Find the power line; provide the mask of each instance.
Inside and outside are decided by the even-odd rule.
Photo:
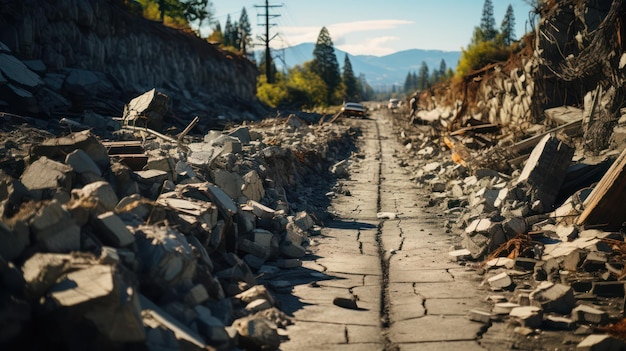
[[[282,7],[282,5],[270,5],[269,0],[265,0],[265,5],[255,5],[256,8],[264,8],[265,12],[261,14],[257,13],[257,17],[261,15],[265,17],[265,24],[258,24],[265,27],[265,35],[262,39],[265,43],[265,67],[267,82],[271,84],[274,83],[274,79],[273,75],[271,71],[271,62],[270,41],[276,37],[276,35],[270,38],[269,31],[270,33],[270,27],[277,25],[274,23],[270,23],[270,19],[278,18],[280,14],[270,13],[270,9]]]

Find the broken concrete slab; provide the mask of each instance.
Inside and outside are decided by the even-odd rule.
[[[108,245],[119,248],[128,246],[134,243],[135,239],[132,233],[127,229],[126,224],[122,221],[120,217],[113,212],[109,211],[98,215],[93,219],[94,225],[98,230],[97,233],[103,242]]]
[[[162,129],[163,125],[163,120],[169,109],[169,97],[165,94],[154,89],[152,89],[132,99],[129,103],[124,106],[123,119],[124,125],[135,126],[139,127],[144,126],[158,131]]]
[[[22,266],[23,277],[26,283],[25,292],[26,296],[30,298],[38,298],[42,296],[56,283],[58,278],[62,276],[72,260],[72,256],[67,254],[41,253],[37,253],[27,259]]]
[[[65,159],[65,163],[71,166],[75,172],[79,174],[87,173],[91,173],[99,177],[103,175],[100,169],[96,164],[89,156],[86,152],[81,149],[76,149],[67,155]]]
[[[82,188],[72,190],[72,198],[77,201],[86,201],[92,204],[92,212],[97,214],[109,211],[113,211],[118,202],[118,198],[112,186],[107,181],[98,181],[86,185]]]
[[[542,324],[543,320],[543,312],[541,308],[536,306],[523,306],[519,307],[513,308],[509,314],[511,318],[521,325],[530,328],[537,328]]]
[[[550,282],[542,282],[537,288],[530,293],[531,305],[542,307],[545,312],[554,312],[562,314],[569,314],[575,305],[575,300],[573,290],[570,286],[562,284],[557,284]]]
[[[498,290],[501,289],[505,289],[512,285],[512,280],[506,272],[502,272],[500,273],[488,278],[487,281],[493,290],[494,289]]]
[[[575,149],[571,147],[556,137],[548,134],[542,138],[540,142],[534,148],[525,166],[517,180],[517,184],[521,183],[529,185],[531,190],[531,201],[536,211],[540,213],[550,211],[555,201],[568,169]]]
[[[616,351],[623,350],[626,345],[624,342],[610,335],[606,334],[593,334],[588,336],[576,346],[576,351]]]
[[[81,231],[80,227],[76,225],[69,213],[61,205],[58,201],[54,200],[42,205],[29,221],[29,225],[34,237],[34,243],[41,246],[42,249],[51,252],[66,252],[75,251],[80,249],[80,241]]]
[[[64,160],[66,155],[77,149],[80,149],[87,153],[92,160],[96,163],[101,170],[106,170],[109,166],[109,157],[106,149],[102,143],[88,130],[74,133],[69,135],[57,138],[48,139],[39,144],[34,146],[31,150],[31,157],[37,158],[43,156],[56,160]]]
[[[242,177],[238,174],[234,172],[230,172],[220,169],[215,169],[212,174],[214,183],[232,199],[237,202],[242,195],[242,188],[244,184]]]
[[[607,312],[592,306],[582,304],[577,306],[571,311],[572,319],[575,322],[580,323],[578,324],[586,323],[598,325],[603,325],[609,323],[609,315]]]
[[[251,170],[242,177],[243,183],[241,191],[246,198],[250,200],[258,202],[265,196],[265,191],[262,180],[258,174],[256,170]]]
[[[232,198],[220,188],[214,185],[207,185],[202,188],[206,191],[212,202],[213,202],[218,206],[218,210],[226,217],[231,217],[237,213],[238,208]]]
[[[175,336],[176,342],[176,349],[197,351],[206,350],[208,346],[201,336],[196,332],[189,328],[144,296],[140,294],[139,299],[142,311],[142,316],[147,335],[147,344],[160,345],[163,341],[162,337],[152,332],[154,330],[167,330]]]
[[[64,190],[69,192],[72,187],[73,183],[72,167],[68,165],[54,161],[46,157],[41,157],[27,167],[20,178],[22,183],[36,199],[51,198],[54,194],[57,188]]]
[[[136,228],[134,234],[138,249],[138,254],[137,258],[140,260],[143,274],[142,281],[157,290],[170,287],[176,287],[185,282],[190,282],[196,269],[196,259],[184,235],[171,227],[167,227],[143,225]]]
[[[269,220],[273,219],[276,212],[274,209],[272,209],[253,200],[248,200],[247,204],[252,207],[252,211],[256,216],[260,218]]]

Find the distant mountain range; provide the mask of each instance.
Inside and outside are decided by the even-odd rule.
[[[439,68],[442,58],[446,63],[447,68],[456,69],[462,51],[450,51],[411,49],[383,56],[363,55],[356,55],[348,54],[351,63],[356,76],[364,73],[366,82],[376,90],[390,91],[393,85],[403,86],[408,73],[413,72],[418,73],[423,61],[427,64],[430,72]],[[313,59],[314,43],[304,43],[274,52],[275,62],[278,70],[282,70],[284,66],[291,68]],[[335,48],[335,52],[339,64],[342,69],[346,52]]]

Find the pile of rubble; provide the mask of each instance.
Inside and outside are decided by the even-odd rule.
[[[285,289],[284,280],[272,285],[272,278],[284,270],[300,266],[311,235],[318,235],[328,201],[326,196],[335,178],[328,168],[349,153],[352,133],[348,127],[327,124],[309,125],[295,116],[219,131],[211,131],[202,137],[182,135],[175,139],[144,127],[124,128],[115,131],[116,140],[103,140],[88,130],[58,136],[44,130],[51,123],[33,127],[22,123],[31,120],[12,115],[2,115],[0,174],[0,344],[10,348],[121,349],[140,347],[147,349],[195,350],[244,348],[255,349],[276,349],[281,342],[281,328],[292,322],[277,307],[271,289]]]
[[[505,320],[528,340],[552,332],[569,331],[575,336],[568,340],[581,349],[619,349],[597,347],[622,347],[626,338],[623,328],[626,269],[625,265],[626,243],[623,229],[626,213],[622,205],[624,168],[626,160],[619,122],[615,127],[611,147],[594,156],[584,151],[583,133],[586,111],[594,111],[586,105],[584,109],[566,106],[545,110],[545,125],[536,125],[526,131],[536,133],[520,141],[499,137],[501,129],[472,127],[471,131],[442,133],[436,126],[440,121],[398,130],[408,153],[405,163],[417,184],[431,191],[430,205],[457,216],[446,224],[447,229],[458,233],[458,244],[450,252],[452,260],[478,267],[485,277],[483,284],[485,289],[498,293],[487,297],[493,303],[491,311],[471,311],[470,319],[487,323]],[[499,140],[492,149],[474,142],[475,138]],[[581,335],[590,335],[581,343]],[[396,125],[407,126],[403,120]],[[525,342],[517,341],[516,348]]]

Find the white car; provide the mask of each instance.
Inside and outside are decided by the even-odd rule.
[[[399,108],[400,100],[395,98],[391,98],[389,101],[388,105],[388,109],[393,111]]]

